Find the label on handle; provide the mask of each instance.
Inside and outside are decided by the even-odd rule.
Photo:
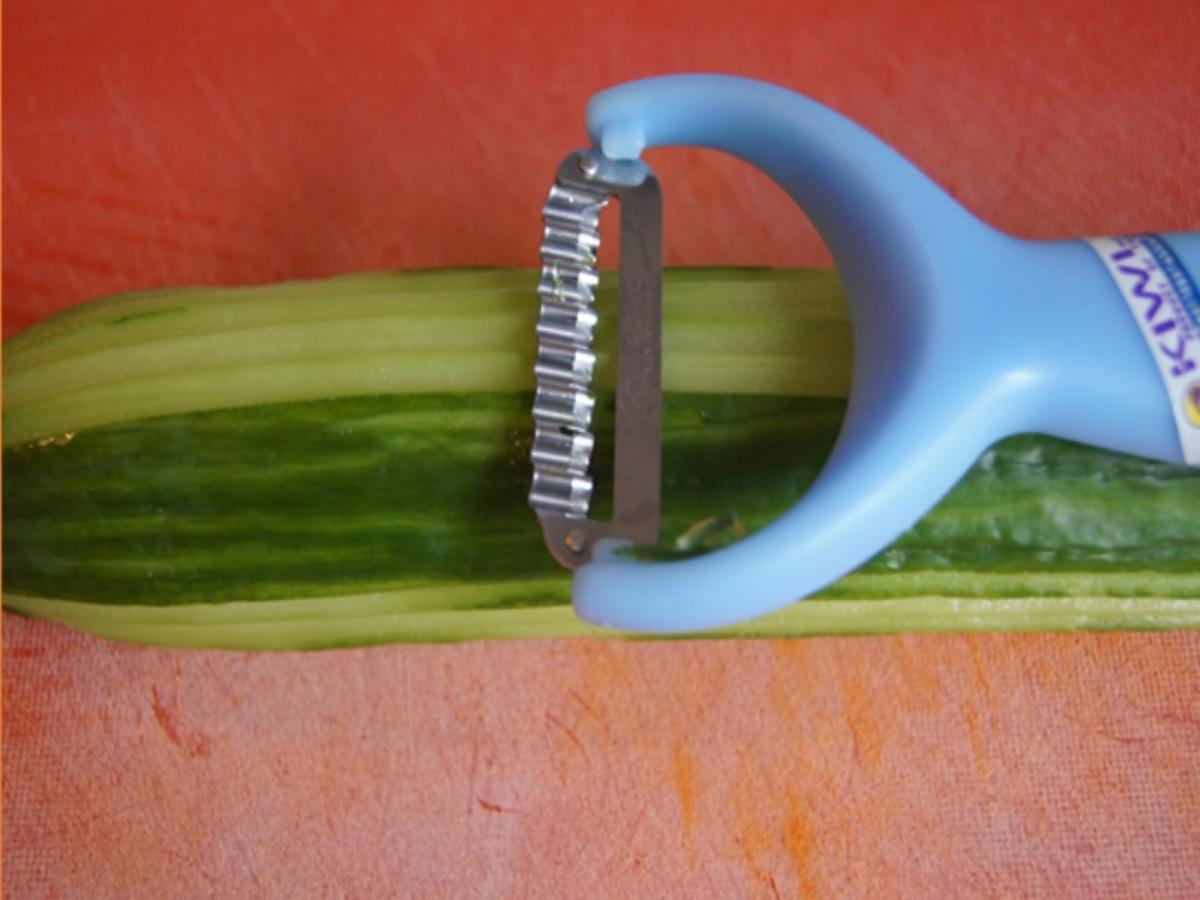
[[[1089,239],[1089,243],[1105,264],[1126,301],[1156,362],[1174,414],[1185,463],[1200,466],[1200,292],[1194,279],[1167,243],[1156,234]]]

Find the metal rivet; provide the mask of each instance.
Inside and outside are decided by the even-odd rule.
[[[599,163],[594,156],[588,155],[581,155],[579,158],[579,167],[584,176],[590,179],[595,177],[599,170]]]
[[[564,543],[568,550],[575,554],[581,554],[586,547],[586,537],[582,531],[576,529],[567,533],[564,539]]]

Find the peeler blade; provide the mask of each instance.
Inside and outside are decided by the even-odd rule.
[[[660,188],[651,169],[638,160],[610,160],[595,150],[585,149],[570,153],[561,164],[543,210],[542,268],[537,290],[540,302],[531,457],[534,472],[528,501],[538,517],[548,549],[560,564],[572,569],[588,561],[600,538],[647,545],[657,541],[660,515],[661,473],[662,216]],[[591,388],[597,362],[593,344],[598,318],[594,303],[600,278],[595,263],[600,245],[600,213],[613,197],[620,202],[621,216],[613,517],[609,523],[587,518],[593,489],[590,466],[595,439],[590,429],[596,400]]]

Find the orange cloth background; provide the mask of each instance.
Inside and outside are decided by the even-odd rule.
[[[1000,635],[629,644],[586,640],[385,647],[308,655],[175,652],[124,646],[4,615],[4,886],[7,896],[965,896],[1197,896],[1200,884],[1200,634]],[[381,267],[535,263],[539,204],[560,156],[583,141],[583,106],[593,91],[636,76],[687,70],[727,71],[770,79],[829,103],[891,142],[985,219],[1026,237],[1200,228],[1200,6],[1192,0],[1152,3],[762,3],[506,2],[9,0],[4,19],[4,333],[109,291],[179,284],[257,282]],[[653,155],[665,194],[668,263],[812,265],[828,259],[802,215],[760,174],[710,154],[672,150]]]

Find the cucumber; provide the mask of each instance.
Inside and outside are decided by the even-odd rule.
[[[605,633],[578,622],[569,609],[569,577],[550,560],[525,500],[535,304],[532,272],[478,271],[370,275],[261,288],[180,290],[119,297],[88,304],[29,329],[5,345],[4,607],[122,640],[177,646],[289,650],[376,643]],[[778,635],[926,630],[1196,627],[1200,620],[1200,480],[1193,470],[1023,435],[997,445],[939,507],[876,559],[813,599],[721,634]],[[711,549],[771,520],[802,496],[830,450],[843,415],[849,367],[849,334],[839,284],[830,272],[670,271],[665,280],[664,539],[641,554],[666,559]],[[599,500],[611,469],[611,398],[603,394],[597,419]],[[613,343],[611,288],[600,290],[602,373]]]

